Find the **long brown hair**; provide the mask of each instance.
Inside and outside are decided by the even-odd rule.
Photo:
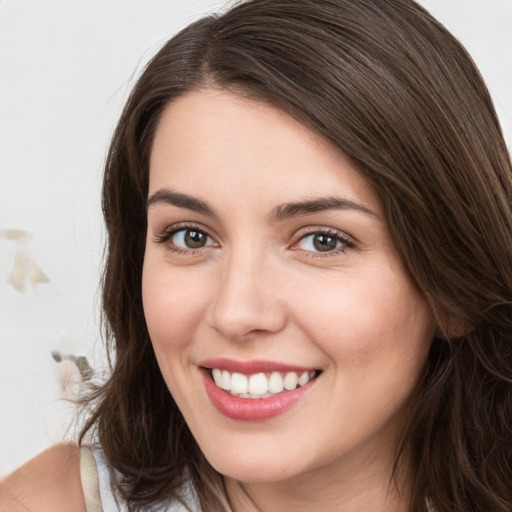
[[[426,511],[426,496],[438,512],[509,511],[512,501],[512,168],[489,94],[471,58],[451,34],[413,0],[254,0],[243,2],[221,15],[205,17],[174,36],[148,64],[129,98],[115,131],[105,167],[103,201],[108,241],[103,282],[104,333],[112,358],[111,378],[89,398],[94,409],[80,439],[93,429],[110,464],[122,474],[118,489],[134,511],[178,494],[185,473],[197,491],[203,511],[223,510],[222,479],[205,460],[161,377],[145,324],[141,294],[141,277],[145,243],[148,166],[153,136],[163,110],[173,99],[195,89],[214,86],[279,107],[331,142],[347,155],[377,191],[392,237],[413,280],[429,302],[440,326],[433,341],[419,401],[397,453],[397,464],[405,451],[413,457],[413,489],[411,511]]]

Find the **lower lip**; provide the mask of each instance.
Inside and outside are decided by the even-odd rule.
[[[207,393],[212,403],[217,409],[221,413],[228,418],[241,421],[260,421],[269,419],[277,416],[283,413],[299,402],[311,388],[317,379],[309,381],[306,385],[290,391],[284,391],[273,396],[259,399],[250,399],[237,397],[232,395],[218,387],[213,381],[210,376],[210,372],[206,370],[201,371],[205,384]]]

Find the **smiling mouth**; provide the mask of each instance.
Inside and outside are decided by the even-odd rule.
[[[224,369],[214,368],[208,370],[211,378],[217,387],[232,395],[240,398],[255,399],[267,398],[305,386],[312,380],[318,377],[321,372],[318,370],[307,370],[298,372],[294,371],[281,372],[277,371],[256,373],[247,375],[242,373],[228,371]]]

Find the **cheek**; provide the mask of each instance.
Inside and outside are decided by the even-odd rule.
[[[194,282],[185,276],[181,276],[179,272],[173,273],[166,271],[159,272],[156,267],[145,264],[142,283],[142,290],[144,313],[151,340],[157,352],[159,348],[167,350],[179,349],[187,345],[194,330],[202,318],[207,300],[205,289],[194,286]]]
[[[416,367],[423,364],[434,332],[434,323],[427,304],[408,280],[391,272],[386,273],[381,271],[377,276],[368,271],[363,278],[359,275],[346,275],[342,281],[309,288],[309,292],[303,298],[297,320],[323,350],[338,364],[342,364],[347,369],[372,370],[379,365],[383,371],[394,368],[412,365]]]

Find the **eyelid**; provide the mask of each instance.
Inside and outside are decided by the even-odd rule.
[[[325,257],[334,256],[344,252],[348,249],[352,249],[356,248],[356,242],[354,238],[346,233],[335,228],[319,226],[311,226],[299,231],[295,236],[293,242],[290,247],[290,249],[304,252],[310,257]],[[322,251],[310,251],[298,248],[296,248],[297,244],[309,236],[316,234],[320,234],[332,236],[338,239],[343,245],[331,251],[320,252]]]
[[[166,227],[153,237],[153,242],[159,244],[166,244],[170,250],[174,250],[181,253],[196,253],[207,248],[215,245],[219,245],[215,238],[211,233],[209,229],[198,223],[192,222],[180,222]],[[194,249],[190,248],[184,248],[168,244],[168,243],[174,235],[180,231],[188,229],[199,231],[203,233],[215,243],[214,245],[206,245],[206,246]]]

